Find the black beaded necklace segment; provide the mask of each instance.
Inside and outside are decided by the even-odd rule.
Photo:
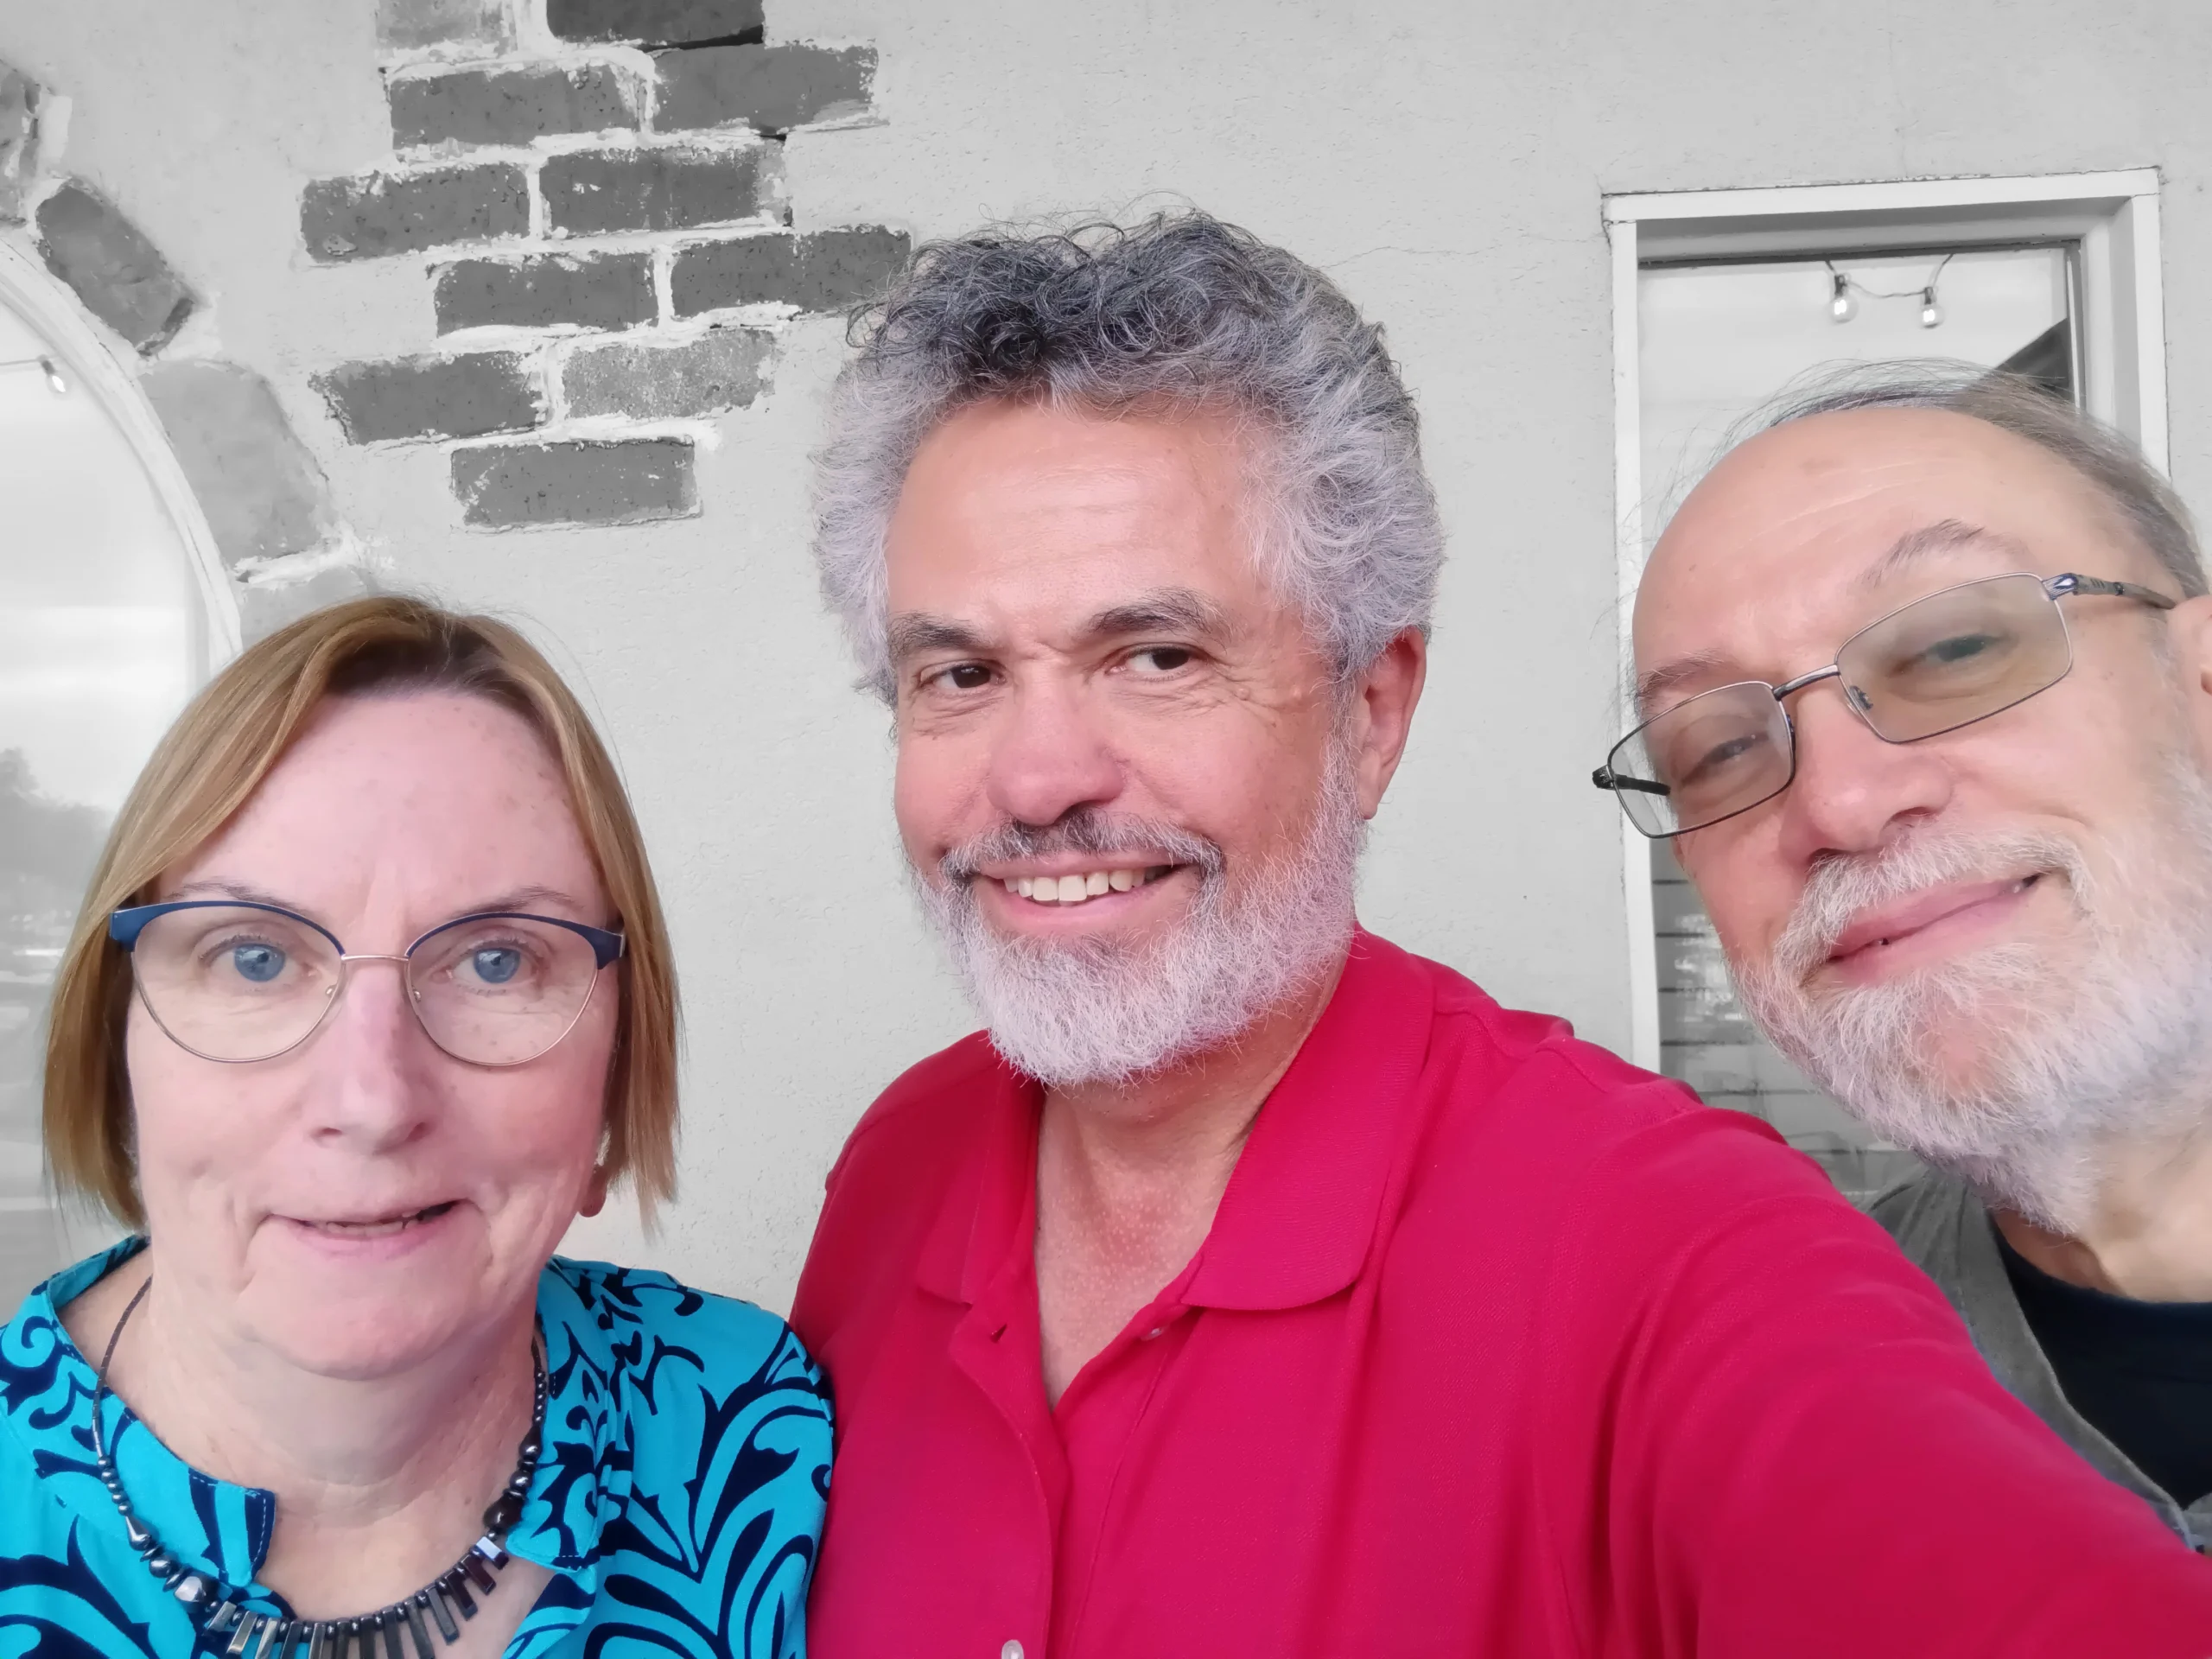
[[[219,1650],[230,1659],[378,1659],[380,1642],[384,1659],[410,1659],[403,1641],[411,1637],[415,1659],[435,1659],[432,1624],[448,1645],[460,1641],[461,1622],[476,1616],[475,1593],[488,1596],[498,1586],[497,1573],[511,1560],[502,1546],[517,1524],[540,1454],[549,1388],[543,1355],[533,1342],[534,1394],[531,1424],[519,1446],[517,1470],[500,1495],[483,1512],[484,1534],[453,1567],[412,1595],[365,1615],[332,1620],[305,1620],[255,1613],[243,1606],[247,1594],[218,1579],[180,1565],[132,1511],[102,1427],[100,1406],[117,1340],[151,1287],[150,1273],[127,1306],[109,1338],[98,1370],[92,1407],[97,1472],[125,1524],[129,1542],[162,1586],[200,1620],[204,1634],[231,1636]]]

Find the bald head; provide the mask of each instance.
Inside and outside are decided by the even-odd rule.
[[[2125,469],[2087,472],[2048,442],[1955,409],[1894,405],[1827,410],[1783,422],[1732,450],[1686,500],[1655,549],[1637,599],[1633,635],[1643,718],[1682,708],[1666,728],[1672,775],[1686,793],[1748,754],[1779,787],[1675,839],[1753,1015],[1786,1053],[1888,1138],[1975,1179],[2031,1216],[2068,1214],[2094,1097],[2116,1076],[2143,1099],[2180,1051],[2212,1050],[2212,1020],[2191,1013],[2212,989],[2212,604],[2151,541],[2139,503],[2150,500],[2190,551],[2185,518],[2158,493],[2114,489]],[[2056,600],[2012,583],[2009,611],[1969,585],[2014,573],[2096,579]],[[1848,682],[1821,674],[1869,624],[1950,588],[1963,593],[1853,647]],[[1873,710],[1922,709],[1923,732],[1885,736]],[[1746,682],[1781,688],[1785,730],[1764,688],[1683,708],[1701,693]],[[2018,696],[1988,695],[2012,662],[2028,662]]]
[[[2175,585],[2102,488],[2042,445],[1969,415],[1934,408],[1872,408],[1812,416],[1766,431],[1731,452],[1684,501],[1653,552],[1637,598],[1634,628],[1639,702],[1647,715],[1707,686],[1746,678],[1783,680],[1830,659],[1777,663],[1769,645],[1788,635],[1825,639],[1829,651],[1856,628],[1897,604],[1951,582],[2020,569],[2049,575],[2069,569],[2175,590]]]

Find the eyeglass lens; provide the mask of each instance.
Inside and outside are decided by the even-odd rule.
[[[305,923],[277,912],[254,907],[207,906],[175,910],[152,918],[141,931],[131,954],[137,989],[148,1010],[168,1036],[203,1058],[236,1062],[270,1058],[297,1046],[316,1029],[338,996],[346,967],[332,941]],[[568,1033],[592,993],[599,967],[590,943],[569,930],[517,917],[465,918],[418,940],[404,963],[410,1003],[429,1037],[458,1059],[489,1066],[520,1064],[546,1052]]]
[[[2070,646],[2062,614],[2037,577],[2023,573],[1953,587],[1903,607],[1853,635],[1836,654],[1838,677],[1853,708],[1878,735],[1892,743],[1933,736],[1996,714],[2058,682],[2070,667]],[[1693,696],[1640,728],[1618,746],[1609,763],[1618,781],[1616,792],[1632,822],[1647,836],[1667,836],[1700,828],[1754,806],[1787,786],[1795,774],[1794,738],[1780,701],[1766,684],[1744,682]]]

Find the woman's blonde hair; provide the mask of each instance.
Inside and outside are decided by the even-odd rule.
[[[666,930],[642,840],[615,766],[578,702],[543,655],[512,626],[487,617],[454,613],[416,598],[380,594],[311,613],[248,648],[194,699],[156,748],[112,826],[55,980],[46,1051],[42,1120],[48,1169],[61,1192],[96,1198],[128,1226],[143,1227],[123,1039],[131,984],[128,954],[107,938],[110,912],[153,899],[158,878],[193,857],[241,809],[327,697],[437,690],[480,696],[520,716],[557,757],[576,822],[627,943],[618,968],[620,1004],[607,1086],[602,1170],[610,1182],[630,1177],[645,1215],[675,1191],[678,1001]]]

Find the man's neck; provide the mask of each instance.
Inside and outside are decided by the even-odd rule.
[[[2198,1134],[2179,1141],[2164,1140],[2105,1149],[2099,1156],[2104,1171],[2088,1221],[2072,1236],[2050,1231],[2007,1210],[1993,1211],[1994,1221],[2014,1251],[2041,1271],[2064,1281],[2144,1301],[2212,1302],[2212,1136]]]
[[[1260,1110],[1326,1007],[1344,969],[1341,957],[1323,981],[1214,1051],[1127,1084],[1047,1090],[1039,1135],[1036,1255],[1047,1396],[1055,1403],[1074,1376],[1184,1268],[1203,1243]]]

